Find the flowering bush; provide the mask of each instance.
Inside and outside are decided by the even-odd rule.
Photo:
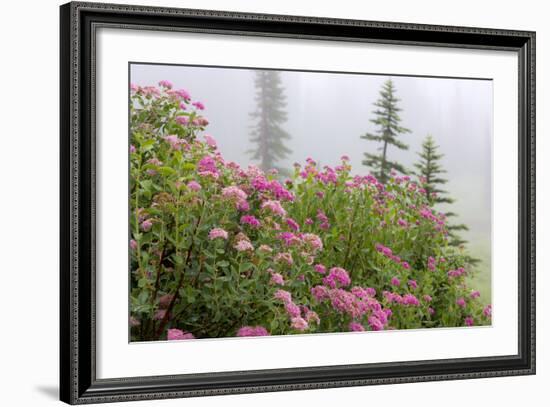
[[[213,337],[246,336],[482,325],[490,323],[491,307],[479,303],[479,293],[468,288],[464,280],[469,273],[465,254],[447,244],[446,218],[430,208],[421,183],[394,174],[385,186],[372,176],[353,175],[347,157],[342,157],[340,166],[320,168],[311,158],[302,166],[297,164],[292,179],[282,183],[274,172],[267,174],[255,167],[241,168],[237,163],[225,161],[211,136],[203,133],[209,121],[201,114],[205,107],[184,90],[174,90],[171,83],[162,80],[157,87],[131,87],[130,203],[131,311],[130,321],[132,340],[176,340]]]

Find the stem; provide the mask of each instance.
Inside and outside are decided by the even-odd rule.
[[[197,232],[201,222],[205,205],[203,200],[202,208],[201,212],[197,220],[194,232],[191,239],[191,243],[187,251],[186,257],[183,268],[180,273],[180,277],[174,294],[171,301],[161,322],[157,331],[157,337],[160,337],[165,328],[169,318],[169,316],[173,308],[175,303],[179,298],[179,291],[183,284],[185,272],[189,264],[191,258],[191,254],[193,250],[195,241],[195,236]]]

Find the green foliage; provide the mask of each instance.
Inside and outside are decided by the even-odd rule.
[[[400,100],[395,95],[395,88],[392,80],[388,79],[384,84],[380,92],[380,98],[373,104],[377,108],[373,113],[376,118],[369,120],[377,126],[375,133],[367,133],[361,136],[361,138],[383,144],[377,149],[381,152],[374,154],[368,152],[364,153],[365,158],[362,162],[362,164],[371,168],[374,174],[382,183],[386,183],[389,177],[389,173],[393,169],[406,175],[407,171],[403,165],[396,161],[391,161],[388,157],[388,147],[393,146],[402,150],[408,150],[408,145],[399,140],[400,136],[411,131],[408,129],[400,126],[401,119],[398,114],[401,110],[397,104]]]

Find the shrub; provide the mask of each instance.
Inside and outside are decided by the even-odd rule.
[[[237,163],[225,161],[212,137],[203,133],[209,121],[201,114],[204,104],[192,101],[186,90],[173,90],[170,82],[162,81],[159,87],[131,87],[130,204],[131,331],[133,340],[181,339],[439,327],[489,324],[491,308],[479,304],[478,295],[466,286],[465,277],[470,273],[464,252],[449,245],[445,216],[430,207],[421,184],[394,174],[385,186],[372,176],[352,175],[348,157],[342,157],[340,166],[320,168],[311,158],[302,166],[296,165],[292,179],[281,183],[275,171],[264,173],[256,167],[241,168]]]

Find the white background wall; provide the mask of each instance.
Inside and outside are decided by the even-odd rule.
[[[58,76],[58,0],[29,1],[6,2],[2,6],[2,23],[0,27],[0,113],[0,344],[1,404],[7,406],[28,405],[39,406],[57,404],[58,360]],[[550,379],[550,353],[547,347],[550,297],[543,291],[549,280],[544,271],[550,261],[547,248],[550,219],[543,209],[549,204],[550,185],[546,182],[550,164],[544,157],[550,153],[550,145],[544,136],[549,130],[550,120],[546,114],[550,97],[550,81],[544,72],[549,72],[550,34],[544,2],[535,0],[515,1],[482,1],[463,0],[459,2],[391,0],[379,2],[302,0],[280,0],[267,2],[240,0],[137,1],[133,4],[149,4],[182,7],[379,20],[533,30],[537,31],[538,188],[537,201],[538,212],[537,307],[538,372],[537,376],[367,387],[215,397],[185,400],[187,406],[238,405],[242,406],[309,405],[327,406],[337,404],[433,406],[496,405],[502,406],[527,404],[544,405],[544,401],[535,401],[548,394],[547,385]],[[182,400],[148,402],[149,405],[168,406],[181,405]]]

